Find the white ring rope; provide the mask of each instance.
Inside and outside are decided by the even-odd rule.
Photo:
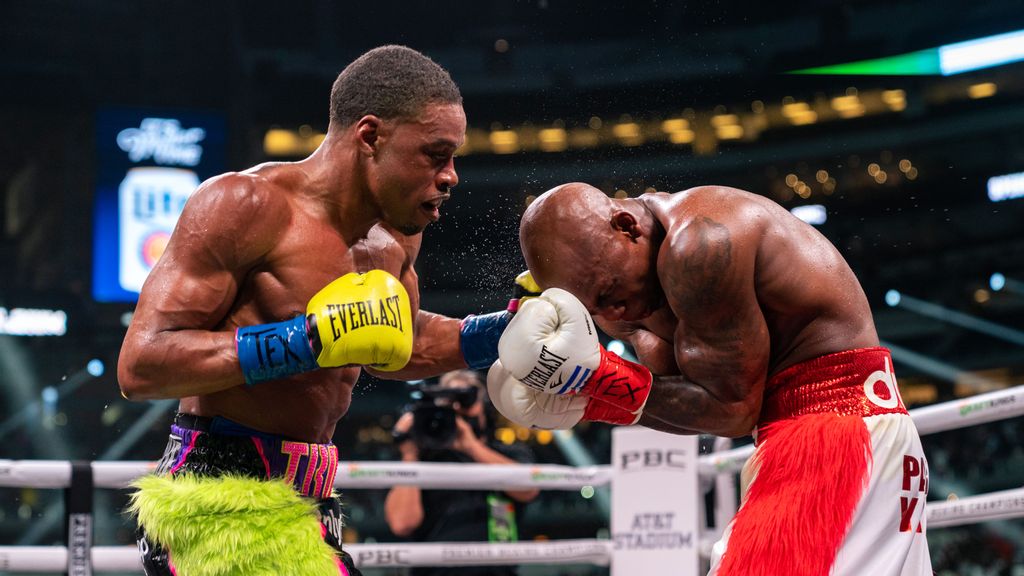
[[[601,486],[609,483],[611,476],[610,466],[577,467],[556,465],[518,465],[496,466],[483,464],[416,463],[363,461],[340,463],[334,486],[340,488],[388,488],[398,485],[413,485],[431,489],[495,489],[528,488],[574,490],[586,486]],[[951,430],[1017,416],[1024,414],[1024,385],[912,410],[910,414],[922,435]],[[66,488],[70,485],[71,467],[68,461],[22,460],[0,460],[0,487]],[[138,461],[110,462],[92,462],[95,486],[99,488],[124,488],[135,478],[152,471],[155,463]],[[738,471],[753,452],[753,445],[740,447],[699,457],[699,474],[709,477]]]
[[[1024,487],[992,493],[938,502],[927,502],[928,528],[939,528],[973,524],[985,521],[1008,519],[1024,516]]]
[[[340,463],[335,481],[335,487],[341,489],[359,489],[388,488],[399,485],[410,485],[428,489],[445,489],[500,490],[530,488],[564,490],[577,490],[585,486],[598,486],[610,484],[611,466],[578,467],[559,465],[533,465],[517,464],[503,465],[477,464],[358,461]],[[0,460],[0,487],[65,488],[70,487],[71,463],[67,461],[45,460]],[[125,489],[132,480],[155,469],[155,463],[139,461],[109,462],[91,462],[95,488]]]
[[[555,465],[507,465],[383,462],[350,462],[339,464],[335,487],[346,489],[387,488],[398,485],[412,485],[435,489],[495,489],[530,488],[571,490],[611,483],[611,466],[576,467]],[[439,565],[454,566],[518,564],[609,564],[613,542],[608,540],[582,539],[549,542],[353,544],[345,547],[361,567],[393,567]],[[1024,415],[1024,385],[909,411],[922,435],[929,434]],[[928,502],[928,525],[934,529],[1024,516],[1024,488],[941,502]],[[71,481],[71,462],[63,461],[0,460],[0,487],[67,488]],[[0,546],[0,571],[61,572],[67,568],[67,548],[63,546]],[[125,488],[135,478],[154,470],[154,462],[127,461],[119,462],[91,462],[95,488]],[[134,546],[95,546],[90,550],[95,571],[137,571],[141,566],[138,551]],[[699,457],[699,474],[711,477],[738,471],[753,451],[752,445]]]
[[[957,429],[989,422],[1006,419],[1024,414],[1024,385],[915,409],[909,411],[920,434],[924,435]],[[745,446],[699,457],[699,474],[706,476],[739,471],[754,451],[754,445]]]
[[[589,564],[605,566],[610,562],[612,542],[607,540],[582,539],[548,542],[488,543],[406,543],[384,544],[349,544],[344,547],[359,567],[464,566],[529,564]],[[67,568],[67,548],[63,546],[0,546],[0,570],[32,572],[64,572]],[[92,566],[96,572],[132,572],[142,568],[138,549],[134,546],[94,546],[92,550]]]

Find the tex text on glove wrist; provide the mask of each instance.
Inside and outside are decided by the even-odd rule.
[[[238,328],[235,335],[238,358],[247,386],[317,369],[353,365],[370,366],[382,371],[396,371],[404,367],[411,357],[413,340],[410,300],[406,291],[398,279],[382,269],[363,273],[349,273],[328,284],[309,300],[306,314],[281,322]]]

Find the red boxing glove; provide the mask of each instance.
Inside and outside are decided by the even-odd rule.
[[[600,365],[577,392],[591,397],[583,416],[586,420],[605,422],[616,424],[634,424],[639,420],[650,392],[653,379],[652,373],[644,366],[624,359],[601,346]]]
[[[589,312],[577,298],[565,290],[552,288],[523,304],[503,332],[498,345],[499,356],[504,369],[523,385],[540,393],[561,396],[582,395],[594,400],[588,404],[588,419],[629,425],[637,421],[648,397],[653,379],[651,372],[639,364],[625,360],[601,346]]]

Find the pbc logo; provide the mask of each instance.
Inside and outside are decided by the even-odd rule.
[[[624,472],[633,472],[642,470],[659,469],[682,472],[687,470],[690,458],[686,450],[678,449],[665,450],[657,449],[640,450],[626,451],[620,455],[619,466]]]
[[[412,560],[408,557],[409,551],[401,549],[390,549],[383,548],[374,550],[360,550],[355,555],[355,564],[359,566],[380,566],[409,565]]]

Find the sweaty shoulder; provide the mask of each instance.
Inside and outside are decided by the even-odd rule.
[[[664,247],[671,247],[673,252],[681,250],[706,250],[715,246],[722,248],[727,247],[748,246],[762,235],[777,211],[782,209],[769,199],[741,190],[722,186],[702,186],[671,194],[664,194],[654,199],[654,214],[664,226],[668,241]]]
[[[674,205],[676,214],[695,216],[700,215],[725,219],[734,218],[747,219],[763,216],[774,208],[781,209],[776,203],[764,197],[740,189],[723,186],[700,186],[672,194],[666,195],[667,200]]]
[[[771,207],[766,205],[767,200],[741,190],[717,186],[704,186],[672,194],[659,195],[649,201],[652,211],[665,228],[665,237],[658,254],[658,274],[670,305],[677,314],[688,315],[700,310],[705,311],[729,293],[736,294],[751,287],[761,241],[771,222]]]
[[[186,204],[175,233],[183,242],[192,239],[205,238],[208,242],[231,245],[237,259],[248,260],[268,252],[286,230],[291,218],[291,206],[287,192],[260,174],[248,172],[244,173],[230,172],[215,177],[203,182]]]
[[[372,269],[378,269],[385,270],[398,277],[414,266],[419,250],[422,236],[418,234],[413,236],[406,236],[388,227],[381,222],[370,229],[366,237],[355,244],[350,250],[359,271],[366,271]]]

